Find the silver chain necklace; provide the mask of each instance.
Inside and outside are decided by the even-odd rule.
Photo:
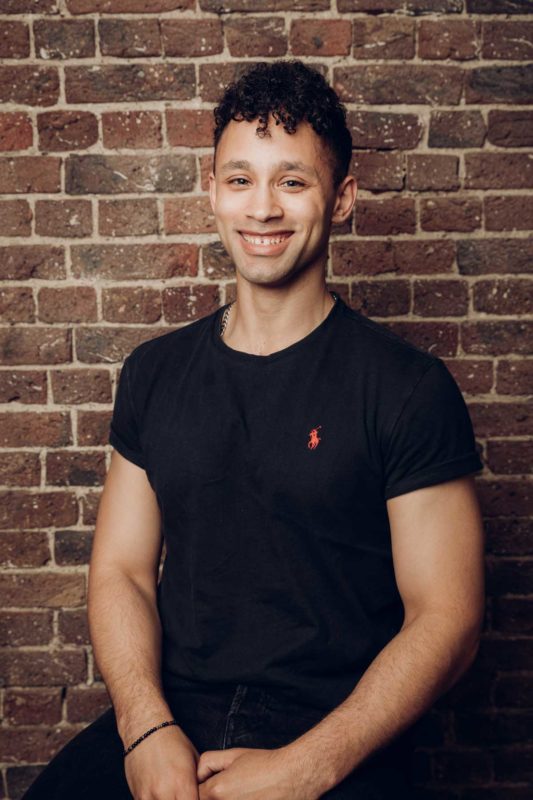
[[[224,312],[220,328],[220,336],[223,336],[226,328],[231,308],[236,301],[232,301],[227,307]],[[338,295],[335,292],[330,290],[330,293],[336,303],[338,299]]]

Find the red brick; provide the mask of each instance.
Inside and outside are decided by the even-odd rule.
[[[94,245],[77,246],[72,248],[72,264],[73,274],[79,278],[90,278],[120,280],[149,279],[163,279],[181,276],[196,276],[198,272],[198,249],[197,245],[176,243],[177,244],[155,243],[154,244]]]
[[[107,64],[94,67],[72,66],[65,67],[65,90],[67,103],[98,103],[131,102],[157,100],[188,100],[193,98],[195,93],[195,80],[194,65],[187,63],[145,63],[141,64]]]
[[[162,145],[161,122],[161,116],[159,112],[145,111],[128,111],[126,112],[106,112],[102,113],[103,137],[104,146],[109,149],[118,148],[158,148]]]
[[[129,353],[140,343],[151,339],[168,332],[168,329],[151,326],[137,328],[112,326],[102,327],[93,326],[91,327],[80,327],[76,332],[76,350],[78,360],[84,363],[101,363],[122,362]]]
[[[208,196],[192,196],[194,197],[172,198],[165,200],[164,209],[164,228],[166,234],[212,233],[216,232],[215,221]]]
[[[531,521],[528,519],[524,519],[513,517],[504,517],[499,519],[486,519],[484,524],[487,540],[487,552],[491,554],[517,554],[522,555],[530,553],[533,551],[531,535]]]
[[[431,280],[414,280],[413,285],[413,312],[420,316],[431,316],[438,317],[467,315],[468,309],[468,287],[465,281],[457,280]]]
[[[465,153],[465,187],[470,188],[533,188],[533,159],[526,153]]]
[[[432,240],[426,241],[409,241],[405,240],[391,241],[376,241],[359,239],[352,241],[340,241],[332,243],[332,260],[333,272],[337,275],[397,273],[414,274],[414,273],[431,274],[452,271],[455,253],[453,242]]]
[[[48,644],[53,636],[53,614],[52,610],[30,611],[2,611],[0,615],[0,645],[15,647],[30,645]],[[37,545],[37,537],[44,538],[46,534],[28,533],[27,539]],[[1,534],[3,539],[10,534]]]
[[[204,11],[208,11],[216,13],[221,13],[221,8],[226,12],[236,11],[243,12],[282,11],[322,11],[330,9],[330,0],[297,0],[296,4],[293,0],[270,0],[265,8],[265,0],[222,0],[200,0],[200,8]]]
[[[429,231],[452,231],[471,232],[481,227],[481,202],[476,198],[462,197],[452,197],[448,198],[436,197],[431,199],[421,200],[420,221],[422,230]]]
[[[57,0],[3,0],[2,13],[9,14],[58,14]]]
[[[78,446],[99,446],[106,445],[108,441],[109,427],[111,419],[111,411],[104,412],[98,411],[78,411],[77,442]]]
[[[364,19],[353,19],[353,56],[357,59],[413,59],[415,52],[415,27],[413,19],[393,15],[385,17],[372,17]]]
[[[102,451],[98,453],[90,452],[74,452],[66,451],[48,452],[46,458],[46,484],[53,486],[90,486],[101,485],[105,476],[105,455]]]
[[[418,115],[414,114],[347,110],[347,124],[351,133],[354,148],[374,148],[379,150],[414,149],[422,139],[423,127]],[[359,154],[363,156],[381,156],[381,153]]]
[[[529,147],[533,146],[533,111],[524,110],[515,111],[495,110],[490,110],[488,116],[488,129],[487,138],[491,143],[500,147]]]
[[[199,72],[199,80],[197,93],[203,101],[215,103],[219,101],[221,92],[225,86],[245,73],[250,66],[250,62],[245,60],[237,62],[217,62],[204,64],[200,63]]]
[[[468,12],[472,13],[487,14],[522,14],[525,10],[529,8],[529,0],[466,0]]]
[[[458,343],[458,323],[427,321],[421,322],[399,321],[386,321],[382,323],[395,333],[421,349],[443,358],[457,355]]]
[[[1,529],[24,528],[40,528],[61,525],[73,525],[77,523],[78,517],[78,504],[75,496],[64,491],[36,493],[17,490],[18,491],[0,492],[0,525]],[[20,589],[12,591],[16,606],[24,605],[19,594]],[[41,604],[34,594],[33,599],[29,596],[27,605],[32,606]],[[39,573],[36,578],[50,577],[52,581],[63,576],[46,575]]]
[[[78,150],[89,148],[98,141],[98,124],[96,116],[90,112],[69,110],[59,110],[61,111],[44,112],[37,115],[37,123],[39,135],[39,146],[40,150],[56,152]]]
[[[86,286],[71,286],[67,288],[43,288],[38,291],[38,312],[40,320],[46,322],[72,322],[95,321],[97,317],[96,293],[94,288]]]
[[[85,579],[84,574],[41,572],[33,573],[6,573],[0,576],[0,594],[2,598],[2,605],[22,607],[44,606],[49,607],[76,606],[85,603]]]
[[[481,44],[481,23],[477,20],[472,19],[458,20],[433,19],[435,20],[420,20],[418,35],[418,53],[420,58],[427,59],[440,59],[469,60],[477,58]]]
[[[39,485],[41,472],[39,453],[20,451],[22,452],[4,452],[0,461],[0,484],[8,486],[26,486]]]
[[[4,717],[8,725],[33,725],[46,724],[53,725],[61,721],[62,698],[60,689],[17,689],[7,689],[4,701]]]
[[[503,402],[493,401],[488,403],[477,402],[471,403],[469,408],[476,433],[480,436],[525,436],[531,433],[532,411],[527,402]]]
[[[403,190],[405,177],[405,154],[392,152],[388,153],[363,153],[355,152],[352,157],[350,172],[356,179],[359,190],[363,189],[374,192]],[[355,208],[356,212],[359,205],[362,201],[358,197]]]
[[[70,417],[68,413],[60,412],[34,412],[25,411],[21,412],[0,412],[0,447],[40,446],[57,447],[72,443]]]
[[[57,68],[51,67],[38,67],[34,65],[21,65],[7,66],[0,66],[0,102],[13,103],[34,106],[49,106],[57,103],[59,96],[59,80]]]
[[[82,650],[69,650],[52,652],[42,651],[17,651],[17,659],[13,658],[14,652],[7,649],[0,655],[6,686],[43,686],[47,688],[54,686],[75,685],[87,681],[86,656]],[[68,582],[72,583],[72,578],[79,578],[83,576],[58,576],[66,587]],[[58,600],[61,595],[61,585],[57,582]],[[71,592],[68,596],[74,599],[75,595]],[[65,601],[70,602],[65,591]],[[32,581],[36,586],[40,582]],[[16,731],[11,730],[13,736]]]
[[[39,19],[34,22],[35,49],[37,57],[45,59],[56,59],[89,58],[95,56],[95,42],[94,25],[92,20],[81,20],[69,19],[53,20]]]
[[[400,233],[415,233],[416,225],[414,200],[410,198],[391,198],[393,199],[376,200],[368,199],[360,200],[355,206],[355,220],[356,230],[359,235],[392,235]]]
[[[446,191],[455,190],[460,187],[459,172],[459,157],[450,155],[407,154],[407,171],[406,188],[415,191]]]
[[[71,361],[71,340],[70,331],[40,327],[20,327],[0,330],[0,362],[6,365],[53,364]]]
[[[226,19],[224,23],[224,31],[228,48],[231,56],[236,57],[261,56],[278,57],[287,54],[287,36],[284,17],[271,17],[231,18]]]
[[[0,58],[12,59],[25,58],[29,57],[30,53],[29,27],[24,21],[12,21],[2,20],[0,23]]]
[[[29,116],[23,112],[7,112],[0,114],[0,151],[14,151],[25,150],[32,146],[33,141],[32,126]]]
[[[485,216],[485,226],[486,230],[529,230],[533,229],[533,196],[527,195],[509,195],[505,196],[489,196],[484,198]]]
[[[219,240],[207,244],[202,247],[202,256],[203,272],[209,279],[234,278],[235,272],[235,267],[232,260]]]
[[[170,287],[163,290],[163,306],[165,318],[168,322],[185,322],[194,320],[213,312],[219,306],[218,287],[214,285],[196,285],[177,287]]]
[[[212,147],[214,132],[214,120],[212,112],[204,109],[184,109],[176,110],[168,109],[166,113],[166,120],[168,141],[171,146],[204,147]]]
[[[512,60],[530,60],[533,43],[533,22],[524,20],[514,21],[487,20],[483,22],[483,38],[482,57],[489,60],[499,59]]]
[[[11,286],[0,290],[0,320],[3,322],[13,323],[20,322],[33,322],[35,319],[35,307],[31,288],[27,287],[19,287]]]
[[[103,308],[102,315],[103,319],[112,322],[135,323],[143,323],[148,324],[157,322],[162,316],[161,295],[159,290],[142,287],[131,287],[121,288],[104,288],[102,292],[102,300]]]
[[[462,70],[455,66],[439,66],[419,64],[369,65],[338,67],[334,68],[333,88],[337,91],[342,102],[378,104],[430,104],[457,105],[460,101],[462,93],[463,75]]]
[[[28,200],[14,200],[0,201],[0,236],[27,236],[31,235],[31,222],[33,215]]]
[[[496,366],[496,390],[498,394],[521,394],[528,395],[533,393],[533,359],[521,359],[505,360],[499,359]]]
[[[56,726],[51,728],[23,726],[19,728],[2,728],[0,735],[0,746],[5,756],[6,763],[46,763],[83,729],[83,726],[70,726],[66,727]],[[44,657],[40,655],[40,659],[35,665],[31,665],[35,670],[44,665],[42,660]],[[37,777],[36,773],[31,773],[33,779]],[[10,768],[8,774],[12,772],[15,768]],[[16,769],[29,769],[26,767],[20,767]]]
[[[131,156],[75,155],[68,157],[66,164],[66,194],[108,194],[150,192],[177,193],[193,191],[196,181],[196,166],[194,156],[187,154],[171,154],[144,156]]]
[[[521,104],[529,104],[533,102],[533,64],[516,66],[506,66],[484,67],[475,68],[466,72],[465,79],[465,100],[467,104],[472,103],[479,104],[486,103],[493,104],[504,103],[516,105]]]
[[[487,443],[487,457],[486,462],[492,473],[496,474],[512,474],[516,475],[532,473],[531,453],[531,441],[493,441],[489,440]],[[517,593],[516,589],[512,589]]]
[[[111,706],[111,699],[105,685],[98,687],[69,687],[66,697],[67,705],[67,717],[70,722],[83,722],[90,723]]]
[[[161,23],[161,31],[164,55],[172,57],[203,57],[223,53],[223,43],[222,22],[218,19],[172,19],[162,18]]]
[[[96,524],[98,508],[100,503],[101,495],[101,490],[97,491],[85,493],[81,498],[82,522],[83,525],[92,527]]]
[[[91,202],[87,200],[37,200],[35,206],[35,230],[38,235],[51,237],[72,238],[82,238],[92,235],[92,209]]]
[[[101,51],[102,55],[126,58],[135,58],[151,56],[157,56],[161,54],[161,40],[159,22],[157,18],[137,19],[127,19],[114,18],[99,20],[98,25]]]
[[[477,483],[480,503],[485,517],[502,516],[530,516],[533,512],[533,493],[530,481],[506,480],[485,481]]]
[[[445,362],[458,384],[463,393],[474,395],[479,394],[486,394],[492,391],[493,385],[493,363],[491,359],[475,359],[462,357],[457,359],[446,359]]]
[[[127,236],[139,236],[155,234],[159,234],[159,225],[157,203],[155,199],[134,199],[130,200],[100,200],[99,205],[99,235],[116,237]]]
[[[410,293],[409,282],[400,280],[388,281],[363,281],[359,280],[351,284],[351,306],[365,315],[382,317],[403,315],[409,313],[410,301]]]
[[[0,192],[7,193],[18,193],[41,192],[51,193],[60,191],[60,160],[56,158],[47,158],[43,156],[36,157],[30,156],[21,156],[16,158],[10,157],[0,157]]]
[[[28,404],[45,403],[47,395],[47,377],[45,372],[33,370],[8,370],[2,369],[0,372],[0,403],[20,402]]]
[[[195,6],[195,0],[67,0],[67,8],[72,14],[99,13],[139,13],[137,14],[164,12],[178,10],[192,10]]]
[[[486,126],[480,111],[444,111],[438,110],[431,112],[428,142],[429,147],[464,148],[483,147],[486,133]]]
[[[71,369],[67,370],[51,371],[52,392],[54,403],[70,405],[88,403],[111,403],[111,386],[109,370],[101,369]]]
[[[76,565],[87,565],[90,560],[93,538],[92,532],[86,531],[70,531],[56,531],[54,535],[54,555],[56,564],[69,566]],[[80,634],[85,637],[85,631],[79,631],[76,633],[73,632],[71,641],[75,643],[83,643]],[[61,641],[67,641],[63,636]]]
[[[531,259],[533,258],[533,242],[523,238],[515,240],[501,237],[490,239],[471,239],[457,240],[457,261],[460,273],[467,274],[500,273],[506,274],[526,272],[530,270]]]
[[[400,7],[411,13],[432,11],[434,13],[457,13],[460,9],[456,0],[404,0],[404,2],[398,2],[398,0],[337,0],[337,7],[339,12],[363,11],[367,11],[371,13],[380,13],[386,11],[397,12]]]
[[[58,637],[61,642],[67,644],[87,645],[91,644],[90,640],[87,613],[85,609],[78,610],[66,609],[61,609],[58,613]]]
[[[478,320],[474,322],[468,321],[462,322],[462,346],[465,352],[475,354],[489,355],[526,354],[533,354],[533,324],[527,320],[489,321]]]
[[[306,19],[297,19],[290,22],[290,50],[293,55],[313,55],[317,54],[322,56],[345,55],[350,55],[352,33],[351,22],[347,20],[332,20],[322,19],[318,20]]]
[[[500,280],[485,280],[476,282],[473,287],[473,301],[475,310],[493,314],[503,314],[508,315],[533,313],[533,294],[531,290],[531,282],[526,279],[502,279]]]

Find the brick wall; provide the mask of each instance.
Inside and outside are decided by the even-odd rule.
[[[0,0],[0,226],[1,312],[0,427],[1,657],[3,722],[0,726],[1,797],[17,798],[55,752],[108,706],[109,698],[94,663],[86,626],[87,565],[99,493],[109,455],[106,442],[112,399],[122,358],[138,343],[207,314],[234,297],[234,274],[217,237],[206,190],[211,160],[212,110],[222,85],[255,60],[296,56],[323,69],[347,105],[354,142],[353,170],[360,187],[353,221],[332,235],[327,283],[354,307],[443,358],[460,384],[470,409],[486,469],[477,479],[487,534],[487,615],[481,651],[469,674],[421,721],[416,761],[417,779],[429,798],[445,800],[525,800],[533,770],[532,713],[532,538],[528,535],[533,507],[530,450],[532,375],[532,296],[528,279],[533,256],[533,86],[533,6],[525,0],[297,0]]]

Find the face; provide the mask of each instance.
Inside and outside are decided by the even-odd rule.
[[[278,286],[283,285],[305,270],[319,270],[323,274],[327,258],[327,249],[332,221],[339,224],[349,217],[355,200],[356,186],[354,178],[348,175],[335,192],[333,185],[330,156],[321,139],[307,122],[300,123],[294,134],[289,134],[270,116],[268,129],[270,133],[262,138],[255,133],[259,121],[230,121],[219,141],[216,154],[216,175],[212,172],[209,177],[210,200],[220,238],[238,273],[252,284]]]

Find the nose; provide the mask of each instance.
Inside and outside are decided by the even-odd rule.
[[[247,216],[258,221],[266,221],[273,218],[278,218],[283,216],[283,209],[282,209],[275,191],[267,184],[261,186],[258,184],[248,196],[249,206],[248,204]]]

